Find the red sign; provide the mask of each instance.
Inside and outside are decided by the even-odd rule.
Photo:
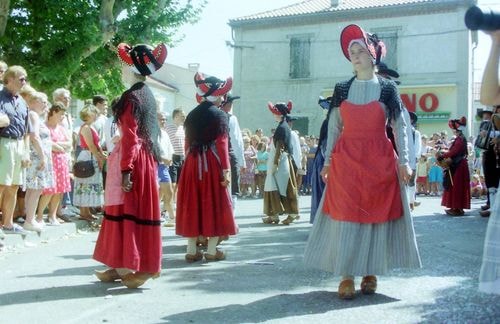
[[[418,98],[418,105],[422,111],[427,112],[432,112],[436,110],[439,106],[439,99],[435,94],[431,93],[426,93]],[[411,98],[409,94],[401,94],[401,98],[403,103],[409,111],[414,112],[416,111],[417,103],[417,96],[414,92],[411,96]]]

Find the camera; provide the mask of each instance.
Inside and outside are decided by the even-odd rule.
[[[469,30],[474,30],[500,30],[500,11],[489,8],[476,6],[472,6],[466,11],[465,18],[465,24]]]

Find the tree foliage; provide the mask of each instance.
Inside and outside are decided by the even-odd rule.
[[[27,70],[31,84],[37,89],[50,93],[56,88],[65,87],[70,89],[74,97],[85,99],[99,93],[113,97],[122,92],[120,63],[116,56],[116,45],[121,42],[131,44],[144,43],[155,44],[162,41],[170,45],[177,40],[176,32],[182,24],[194,22],[206,1],[178,0],[42,0],[1,0],[0,18],[7,16],[7,22],[4,34],[0,28],[0,57],[10,65],[21,65]],[[7,12],[2,14],[2,8],[6,8]]]

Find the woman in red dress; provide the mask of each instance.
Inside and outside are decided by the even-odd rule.
[[[195,83],[197,87],[197,99],[200,104],[189,113],[184,123],[185,131],[185,136],[186,157],[178,184],[176,219],[176,234],[189,238],[185,258],[188,263],[202,260],[203,254],[197,249],[197,240],[200,235],[207,239],[207,250],[204,256],[207,261],[219,261],[225,258],[224,253],[216,248],[220,240],[237,233],[237,228],[234,218],[229,184],[231,179],[228,148],[228,122],[227,115],[218,108],[224,95],[232,88],[232,79],[228,78],[225,82],[214,77],[206,77],[200,73],[195,74]]]
[[[112,282],[119,279],[129,288],[137,288],[153,277],[157,277],[161,269],[162,248],[160,210],[157,176],[157,166],[159,159],[159,126],[157,120],[156,102],[153,94],[145,82],[145,76],[150,75],[161,67],[167,55],[167,49],[163,43],[154,48],[146,45],[138,45],[133,48],[123,43],[118,46],[119,58],[132,68],[123,70],[123,82],[133,85],[123,93],[120,100],[112,107],[122,135],[121,139],[109,157],[105,198],[105,215],[94,252],[94,258],[111,268],[102,272],[96,272],[96,276],[103,282]]]
[[[437,161],[442,161],[448,158],[451,163],[444,173],[443,185],[444,189],[441,205],[447,207],[446,214],[453,216],[460,216],[464,215],[464,209],[470,209],[470,177],[467,160],[467,141],[462,132],[466,126],[466,117],[458,119],[449,120],[449,126],[455,134],[455,138],[448,151],[443,153],[438,153]]]

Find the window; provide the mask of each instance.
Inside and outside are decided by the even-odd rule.
[[[290,39],[290,70],[289,74],[290,78],[294,79],[301,78],[310,78],[310,53],[311,41],[309,36],[292,36]]]

